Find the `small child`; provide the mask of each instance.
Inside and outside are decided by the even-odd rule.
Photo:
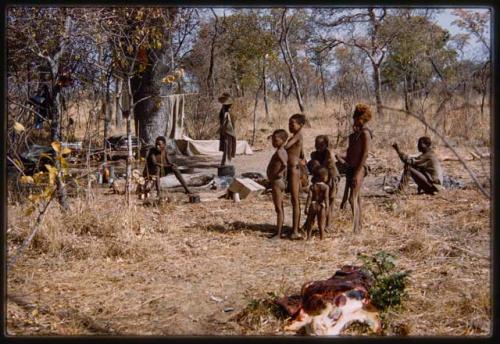
[[[283,129],[276,129],[272,135],[272,144],[276,151],[271,158],[267,168],[267,176],[271,186],[273,201],[277,215],[277,232],[268,238],[281,238],[284,218],[283,199],[283,194],[285,190],[285,184],[284,175],[287,165],[288,155],[284,147],[289,134]]]
[[[305,213],[307,216],[304,226],[307,236],[308,241],[311,237],[312,230],[316,217],[320,233],[320,239],[322,240],[324,236],[324,232],[328,209],[329,209],[329,186],[326,184],[328,180],[328,170],[326,167],[318,165],[313,170],[312,184],[309,191],[305,207]]]
[[[291,198],[293,219],[292,232],[290,238],[293,239],[300,239],[301,237],[299,233],[300,213],[300,208],[299,197],[301,185],[301,168],[300,166],[304,157],[303,148],[303,136],[301,130],[304,125],[305,125],[306,119],[305,115],[301,114],[293,114],[289,120],[289,130],[293,135],[288,141],[284,147],[288,153],[287,170],[287,176]]]
[[[316,166],[322,166],[328,168],[328,181],[327,183],[330,189],[329,192],[329,206],[326,223],[325,232],[328,232],[328,228],[332,221],[333,215],[334,202],[340,178],[339,173],[334,160],[334,155],[329,147],[329,138],[325,135],[318,135],[315,139],[315,148],[316,150],[311,153],[311,160],[307,163],[310,174]]]

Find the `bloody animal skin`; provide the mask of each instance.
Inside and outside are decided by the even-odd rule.
[[[378,312],[370,301],[368,291],[372,283],[371,278],[358,267],[352,266],[344,266],[329,279],[310,282],[303,285],[300,296],[296,295],[279,299],[275,302],[284,309],[292,318],[291,323],[285,327],[285,331],[297,331],[305,326],[307,335],[338,335],[351,323],[356,321],[368,324],[373,332],[380,333],[382,328]]]

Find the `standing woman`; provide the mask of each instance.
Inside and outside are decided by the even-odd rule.
[[[225,166],[226,162],[226,159],[230,161],[235,156],[236,148],[236,141],[234,123],[234,118],[232,118],[230,111],[233,101],[229,93],[225,92],[218,99],[222,106],[219,114],[220,126],[220,138],[219,151],[223,151],[221,166]]]

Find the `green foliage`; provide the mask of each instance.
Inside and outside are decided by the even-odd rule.
[[[407,282],[408,272],[404,271],[394,271],[396,267],[396,262],[395,257],[384,251],[381,251],[372,256],[361,254],[357,257],[362,261],[364,270],[373,277],[374,281],[370,290],[370,297],[374,306],[383,311],[395,306],[400,305],[402,301],[406,296],[405,288]]]
[[[388,56],[386,62],[382,66],[382,76],[394,88],[406,79],[408,91],[412,91],[423,87],[436,76],[436,72],[431,64],[430,57],[438,67],[439,65],[440,72],[446,76],[453,70],[449,68],[456,62],[456,53],[453,49],[448,49],[447,45],[451,37],[448,31],[431,22],[427,18],[420,16],[390,16],[384,23],[381,29],[382,35],[395,35],[388,47]]]

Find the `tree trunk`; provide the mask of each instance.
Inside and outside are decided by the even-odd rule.
[[[266,80],[266,59],[264,56],[263,61],[263,76],[262,74],[263,80],[262,80],[264,95],[265,115],[266,121],[268,122],[270,121],[268,105],[268,98]]]
[[[132,99],[130,104],[135,104],[133,107],[134,118],[137,119],[139,139],[143,140],[147,145],[153,145],[157,136],[163,136],[167,131],[168,121],[167,110],[168,112],[167,103],[160,95],[166,95],[172,92],[170,86],[161,81],[171,70],[167,63],[154,63],[152,62],[169,61],[170,51],[168,46],[170,41],[168,31],[163,33],[163,44],[162,48],[147,52],[148,60],[151,61],[143,72],[135,75],[130,81]],[[169,17],[165,19],[172,23],[176,14],[175,8],[169,8]]]
[[[380,119],[384,119],[383,107],[381,91],[381,77],[379,65],[375,63],[372,63],[373,71],[373,77],[375,93],[377,110],[377,113]]]
[[[408,75],[404,74],[403,87],[404,96],[405,106],[405,110],[407,111],[411,111],[411,110],[408,97],[409,97],[408,92],[408,87],[407,76]]]
[[[123,84],[123,79],[119,78],[116,78],[116,86],[115,101],[114,99],[115,104],[114,109],[115,107],[115,124],[117,128],[122,128],[122,124],[123,120],[122,113],[121,101]]]
[[[320,78],[321,82],[321,89],[324,102],[325,105],[327,105],[326,93],[325,84],[323,66],[321,62],[319,65]]]
[[[103,140],[104,158],[104,162],[106,165],[107,161],[107,154],[106,141],[108,137],[109,133],[109,129],[111,113],[111,100],[110,89],[111,77],[111,73],[108,74],[108,75],[103,109],[104,117],[104,127]]]
[[[65,37],[61,43],[59,49],[53,57],[48,59],[54,84],[52,88],[52,104],[51,108],[52,116],[51,131],[52,141],[61,142],[61,108],[62,110],[60,95],[61,86],[58,84],[60,61],[60,59],[64,53],[66,51],[70,36],[72,23],[71,17],[67,16],[65,20]],[[56,178],[57,195],[59,203],[64,211],[69,210],[69,205],[67,201],[67,194],[66,189],[62,180],[62,172],[60,160],[55,158],[55,166],[58,172]]]
[[[281,75],[278,79],[277,84],[277,86],[279,94],[279,103],[281,104],[283,101],[283,84]]]
[[[283,11],[281,24],[282,28],[280,37],[279,44],[283,57],[285,63],[288,69],[292,83],[294,88],[297,101],[301,112],[304,112],[305,108],[303,102],[299,84],[296,74],[295,66],[292,55],[289,48],[288,37],[288,31],[289,27],[286,26],[286,9]]]
[[[302,97],[298,80],[296,77],[295,67],[293,63],[293,61],[289,61],[285,60],[285,62],[288,68],[292,82],[292,83],[299,108],[301,112],[304,112],[305,108],[304,106]],[[288,48],[286,54],[290,54]],[[291,55],[289,55],[290,60],[291,59]]]
[[[256,92],[255,96],[255,100],[253,114],[253,129],[252,142],[252,146],[254,145],[256,133],[257,119],[256,115],[256,111],[258,103],[258,96],[263,85],[262,82]]]
[[[213,78],[214,60],[216,40],[218,35],[218,17],[212,9],[212,11],[215,19],[214,24],[214,31],[211,42],[210,53],[210,57],[209,68],[207,76],[206,85],[207,83],[207,90],[211,100],[215,98],[214,90],[215,86],[214,76]]]
[[[124,100],[124,114],[126,118],[127,149],[128,153],[126,163],[126,191],[125,193],[127,206],[130,206],[131,177],[132,175],[132,162],[133,158],[132,149],[131,119],[133,115],[132,98],[132,84],[130,76],[127,80],[126,89]]]

